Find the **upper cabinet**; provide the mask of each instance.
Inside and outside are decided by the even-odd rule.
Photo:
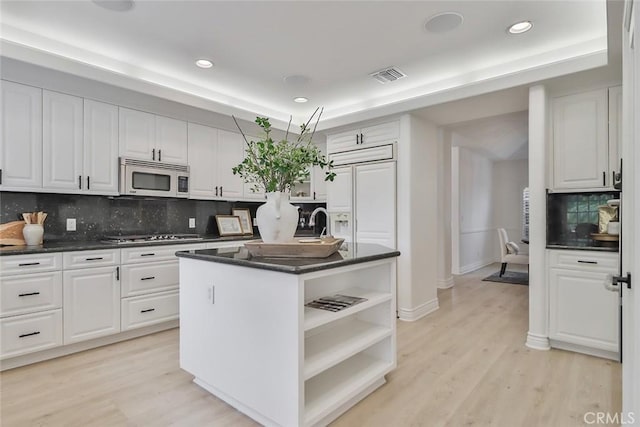
[[[396,142],[399,137],[400,132],[398,120],[392,122],[384,123],[367,127],[358,128],[334,134],[327,135],[327,153],[331,154],[338,152],[351,150]]]
[[[42,89],[2,80],[0,84],[1,88],[1,101],[0,160],[0,190],[14,189],[37,190],[42,188]]]
[[[609,90],[605,88],[587,92],[554,98],[552,102],[552,138],[553,168],[552,189],[557,190],[586,190],[609,189],[613,188],[613,174],[618,166],[617,141],[617,132],[612,139],[612,127],[618,119],[612,119],[616,112],[610,110],[611,102]]]
[[[188,159],[187,136],[187,122],[131,109],[120,107],[119,112],[119,151],[121,156],[126,157],[171,163],[187,164]]]
[[[116,106],[60,93],[43,90],[43,161],[42,165],[43,175],[43,189],[50,191],[61,191],[69,193],[78,193],[112,195],[118,195],[118,115]]]
[[[232,173],[232,167],[240,163],[243,158],[243,140],[240,134],[221,130],[189,122],[188,127],[189,142],[188,147],[190,161],[190,197],[196,199],[243,199],[244,187],[242,179]]]

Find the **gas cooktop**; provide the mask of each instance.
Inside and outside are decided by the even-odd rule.
[[[120,244],[142,243],[157,242],[180,241],[196,241],[204,239],[196,234],[154,234],[152,235],[125,235],[105,236],[101,239],[104,242]]]

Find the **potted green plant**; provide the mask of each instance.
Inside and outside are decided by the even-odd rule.
[[[294,184],[301,183],[308,178],[313,165],[325,169],[325,180],[332,182],[336,174],[331,171],[332,165],[312,141],[322,112],[318,107],[305,124],[300,125],[300,132],[294,140],[289,140],[290,119],[284,139],[275,142],[271,136],[272,129],[268,118],[257,117],[255,122],[263,130],[262,138],[256,141],[248,139],[236,121],[238,127],[246,143],[244,160],[232,169],[234,174],[241,176],[245,182],[253,185],[252,189],[256,191],[265,190],[267,202],[258,208],[256,218],[261,237],[265,243],[289,242],[294,236],[298,219],[297,208],[289,203],[288,195]],[[315,117],[315,123],[312,129],[310,126]]]

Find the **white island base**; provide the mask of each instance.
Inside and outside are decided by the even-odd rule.
[[[310,426],[327,424],[385,383],[385,375],[396,367],[395,291],[396,287],[396,257],[392,257],[305,273],[290,273],[216,262],[215,257],[209,260],[180,257],[180,366],[195,376],[194,382],[261,424],[268,426]],[[305,307],[305,303],[318,298],[336,294],[365,297],[365,301],[337,312]]]

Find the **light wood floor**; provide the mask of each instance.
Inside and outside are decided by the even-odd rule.
[[[453,289],[439,291],[440,310],[415,323],[398,322],[398,368],[388,375],[386,384],[334,422],[335,426],[452,426],[475,425],[509,426],[559,426],[583,425],[583,415],[590,411],[621,412],[621,365],[615,362],[558,350],[544,352],[527,349],[524,345],[528,319],[526,286],[485,282],[479,280],[498,269],[495,265],[458,278]],[[0,378],[1,423],[2,427],[27,426],[255,426],[254,422],[192,383],[192,377],[178,367],[178,329],[149,336],[1,373]]]

